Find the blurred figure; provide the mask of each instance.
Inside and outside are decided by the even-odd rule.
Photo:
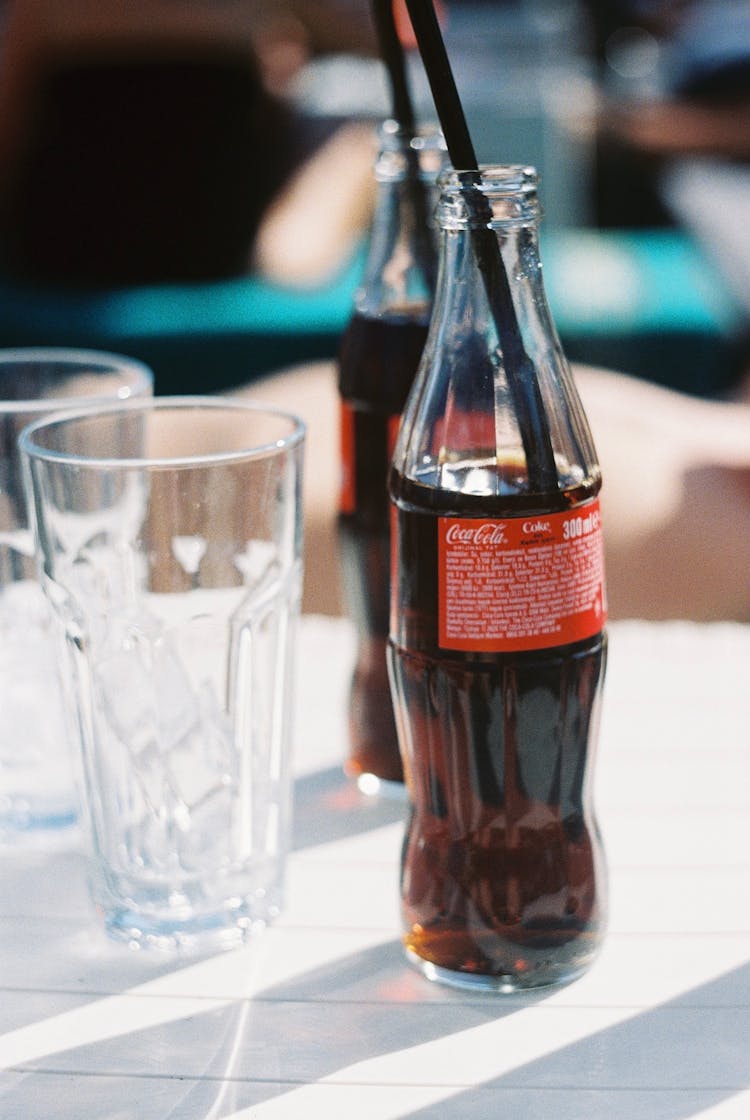
[[[659,45],[663,72],[662,93],[649,104],[624,107],[616,122],[617,129],[634,147],[657,154],[711,154],[746,160],[750,157],[750,0],[681,0],[672,4],[662,4]]]
[[[601,226],[633,227],[671,223],[672,216],[661,200],[657,178],[665,159],[698,155],[750,161],[750,0],[587,0],[605,102],[601,120],[599,142],[598,221]]]
[[[613,371],[574,365],[573,369],[600,456],[604,483],[602,493],[609,606],[611,618],[730,620],[750,622],[750,405],[698,399]],[[304,494],[306,553],[303,610],[314,613],[343,614],[341,576],[336,539],[337,502],[339,470],[337,435],[338,400],[335,370],[331,362],[284,371],[255,382],[242,391],[248,398],[295,411],[308,425],[307,452],[316,469],[306,473]],[[647,484],[633,490],[640,467]]]
[[[137,6],[106,0],[8,0],[6,10],[0,80],[0,266],[11,277],[63,285],[120,285],[213,279],[246,272],[267,213],[297,176],[314,166],[309,189],[321,188],[316,160],[324,160],[326,145],[335,140],[334,155],[345,145],[348,157],[345,174],[332,167],[333,189],[317,197],[328,202],[319,215],[319,245],[341,238],[348,222],[356,226],[362,219],[359,186],[369,181],[372,155],[369,128],[343,120],[315,120],[301,116],[284,97],[289,81],[312,54],[337,49],[375,51],[365,0],[150,0]],[[306,194],[297,184],[287,205]]]

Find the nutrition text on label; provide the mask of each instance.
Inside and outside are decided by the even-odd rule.
[[[546,515],[538,518],[491,520],[440,518],[438,523],[440,646],[446,649],[485,651],[506,651],[547,647],[582,640],[601,630],[605,620],[603,584],[603,556],[598,502],[579,512]]]

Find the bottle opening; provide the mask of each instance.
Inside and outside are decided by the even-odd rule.
[[[442,228],[502,227],[532,225],[540,220],[542,213],[538,198],[538,175],[534,167],[525,165],[492,165],[473,170],[445,170],[438,178],[439,197],[438,218]]]

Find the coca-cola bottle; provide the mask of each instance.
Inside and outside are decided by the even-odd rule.
[[[606,896],[604,859],[589,792],[605,663],[605,601],[599,501],[601,475],[588,425],[546,303],[538,247],[537,177],[530,167],[497,167],[441,175],[438,216],[441,233],[440,275],[428,340],[401,425],[389,481],[394,514],[394,568],[388,662],[410,803],[402,861],[402,909],[406,952],[428,977],[456,985],[507,991],[571,980],[589,965],[602,939]]]
[[[433,217],[436,176],[445,163],[445,146],[440,131],[429,125],[413,136],[388,119],[381,128],[379,153],[375,167],[377,194],[368,256],[352,317],[340,345],[339,380],[341,423],[341,478],[339,536],[347,611],[357,627],[358,652],[350,690],[350,751],[344,767],[365,792],[384,791],[384,783],[403,781],[385,660],[388,631],[390,554],[387,475],[400,416],[417,369],[426,337],[437,267],[437,243]]]

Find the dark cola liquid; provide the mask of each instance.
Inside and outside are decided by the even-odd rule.
[[[417,369],[427,333],[427,309],[416,308],[408,315],[377,319],[355,315],[342,341],[339,370],[339,388],[342,401],[352,410],[354,457],[349,467],[353,478],[354,509],[339,516],[339,536],[347,610],[358,631],[358,653],[350,694],[350,753],[345,768],[352,775],[372,774],[384,781],[402,781],[403,776],[386,667],[390,582],[390,516],[387,481],[395,429]]]
[[[567,646],[510,654],[453,652],[438,649],[436,518],[442,511],[457,516],[503,517],[564,510],[593,495],[579,490],[531,501],[528,496],[479,499],[421,487],[395,475],[391,480],[398,507],[399,571],[389,663],[398,711],[411,805],[402,856],[402,909],[407,951],[436,976],[450,982],[511,990],[572,979],[590,963],[602,938],[604,886],[601,846],[589,801],[589,774],[595,743],[606,652],[604,634]],[[451,509],[438,508],[448,497]]]

